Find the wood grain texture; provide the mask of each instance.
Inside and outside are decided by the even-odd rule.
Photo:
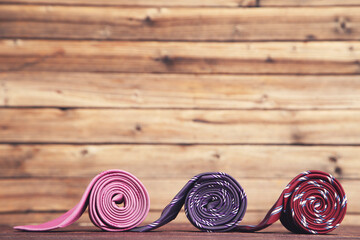
[[[113,6],[134,7],[132,6],[162,7],[167,6],[172,7],[176,6],[187,7],[253,7],[257,5],[255,0],[204,0],[200,1],[182,0],[175,0],[171,1],[161,0],[135,0],[131,1],[125,0],[93,0],[89,1],[83,0],[9,0],[0,0],[0,3],[7,4],[12,3],[33,5],[34,4],[59,5],[63,5],[68,6],[68,5],[83,6]],[[345,0],[345,6],[350,4],[356,0]]]
[[[46,222],[56,218],[61,215],[65,211],[60,211],[58,212],[31,212],[23,213],[25,212],[11,213],[0,213],[0,226],[2,225],[13,226],[17,225],[38,224]],[[265,211],[250,211],[252,210],[246,212],[246,221],[244,218],[244,223],[255,224],[262,220],[266,213]],[[190,227],[192,225],[187,218],[183,210],[181,210],[176,219],[167,225],[162,228],[175,224],[180,223],[187,223]],[[94,227],[89,218],[87,210],[81,217],[74,225],[83,226]],[[161,214],[161,210],[150,210],[149,214],[144,221],[143,224],[150,223],[158,219]],[[193,229],[196,230],[196,228]]]
[[[0,212],[48,211],[64,211],[72,208],[79,201],[91,178],[60,178],[38,179],[34,178],[24,179],[0,179],[0,194],[2,201],[0,208]],[[268,211],[278,198],[282,191],[292,178],[286,179],[280,179],[274,178],[270,179],[244,178],[233,176],[241,185],[245,190],[248,200],[247,210],[256,211]],[[140,179],[143,183],[149,192],[152,210],[162,210],[182,188],[189,179],[185,179],[152,180]],[[360,194],[358,187],[360,180],[340,180],[346,192],[349,202],[347,212],[360,213],[360,202],[355,200],[360,198]]]
[[[360,4],[357,0],[341,0],[343,1],[335,0],[259,0],[259,4],[260,6],[269,7],[269,6],[274,7],[290,7],[288,6],[295,7],[299,7],[310,6],[314,7],[321,6],[355,6]]]
[[[122,109],[118,110],[110,109],[0,109],[0,143],[25,143],[29,142],[38,143],[177,143],[194,144],[198,143],[235,144],[341,144],[350,144],[355,145],[360,144],[360,111],[353,110],[315,111],[267,111],[255,110],[251,111],[241,110],[144,110]]]
[[[103,170],[117,168],[132,172],[144,182],[151,194],[152,208],[146,223],[154,220],[160,215],[160,211],[192,176],[204,171],[224,171],[234,176],[244,187],[249,197],[249,208],[243,223],[258,223],[277,198],[287,183],[301,171],[315,169],[326,171],[340,179],[348,196],[350,209],[342,225],[360,225],[360,194],[358,190],[360,178],[360,14],[360,2],[356,0],[215,0],[192,1],[136,0],[0,0],[0,225],[38,223],[52,219],[76,204],[91,178]],[[175,222],[190,224],[182,211]],[[79,220],[81,226],[91,226],[86,214]],[[17,238],[1,233],[0,238]],[[253,235],[260,239],[271,235]],[[168,239],[179,235],[175,231]],[[191,232],[187,237],[194,238]],[[306,239],[310,236],[298,236]]]
[[[145,72],[160,73],[213,73],[290,74],[360,74],[360,42],[278,42],[236,43],[152,42],[122,42],[69,41],[23,40],[0,40],[0,71],[14,71],[27,70],[34,71],[43,70],[48,71],[131,72],[141,73]]]
[[[229,75],[207,74],[202,75],[190,74],[134,74],[92,73],[24,72],[8,72],[0,74],[0,105],[14,107],[19,106],[60,107],[84,107],[141,108],[170,108],[243,109],[360,109],[360,75],[352,76],[270,76],[258,75],[254,76],[242,75]]]
[[[360,7],[334,8],[252,8],[247,9],[237,8],[117,8],[100,7],[43,6],[0,5],[0,37],[9,38],[81,39],[112,40],[119,40],[204,41],[234,41],[311,40],[360,40]]]
[[[65,212],[61,211],[59,212],[28,212],[6,213],[0,213],[0,226],[11,226],[33,224],[38,224],[46,222],[56,218]],[[241,224],[257,224],[263,219],[267,212],[265,211],[256,211],[248,210]],[[337,229],[342,229],[348,226],[359,226],[360,219],[360,215],[351,213],[347,213],[341,224],[341,226]],[[91,222],[88,215],[86,211],[75,224],[62,230],[65,231],[73,227],[91,227],[97,229]],[[189,227],[193,227],[187,218],[183,210],[182,209],[175,220],[158,230],[162,230],[171,226],[178,224],[185,223]],[[161,212],[160,210],[151,210],[146,218],[143,223],[144,224],[150,223],[157,219],[160,216]],[[272,231],[278,226],[285,231],[285,229],[279,222],[275,222],[267,231]],[[309,235],[299,235],[301,236],[305,236],[309,237]],[[333,235],[326,235],[328,239],[328,237]],[[196,228],[192,229],[198,231]],[[177,230],[181,230],[178,227]],[[0,231],[0,237],[1,235],[1,229]]]
[[[233,231],[231,232],[221,232],[213,233],[201,232],[189,223],[175,223],[150,232],[135,233],[131,232],[106,233],[92,226],[74,226],[64,229],[56,230],[55,233],[50,233],[34,232],[30,234],[25,232],[15,231],[7,226],[0,226],[0,237],[4,239],[31,239],[35,238],[38,240],[66,240],[75,238],[79,240],[87,239],[99,239],[116,240],[120,238],[128,240],[145,240],[180,239],[207,240],[219,240],[223,239],[230,240],[236,240],[244,238],[251,240],[270,239],[291,239],[295,240],[332,239],[359,239],[359,235],[358,226],[342,226],[331,232],[331,234],[323,235],[292,234],[279,224],[276,224],[260,232],[250,234]]]
[[[299,7],[310,6],[314,7],[321,6],[359,6],[360,4],[358,0],[287,0],[214,0],[203,0],[199,1],[183,0],[174,0],[170,1],[164,0],[135,0],[131,1],[125,0],[94,0],[90,1],[84,0],[0,0],[0,3],[35,4],[60,5],[65,5],[108,6],[145,6],[162,7],[167,6],[172,7],[176,6],[189,7],[254,7],[267,7],[271,6],[282,7],[286,7],[290,6],[295,7]]]
[[[276,178],[289,179],[304,171],[311,169],[316,169],[328,172],[340,179],[360,179],[360,148],[348,146],[245,146],[229,146],[225,145],[213,146],[192,145],[188,146],[150,145],[14,145],[2,144],[0,148],[0,178],[43,177],[92,177],[103,171],[110,169],[123,169],[132,173],[141,179],[160,179],[164,180],[177,179],[189,179],[199,173],[207,171],[220,171],[228,173],[241,179],[254,177],[266,179]]]

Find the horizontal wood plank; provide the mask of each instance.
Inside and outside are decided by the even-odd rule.
[[[131,1],[125,0],[94,0],[90,1],[84,0],[0,0],[0,3],[34,4],[63,5],[80,5],[93,6],[91,5],[100,6],[148,6],[161,7],[168,6],[175,7],[173,6],[192,7],[253,7],[257,6],[266,7],[270,6],[283,7],[294,6],[298,7],[309,6],[359,6],[360,4],[358,0],[285,0],[215,0],[204,0],[200,1],[182,0],[174,0],[170,1],[164,0],[135,0]]]
[[[315,111],[301,111],[221,110],[167,110],[105,109],[10,109],[2,108],[0,112],[0,142],[5,143],[135,143],[162,143],[205,144],[209,143],[224,144],[345,144],[360,145],[360,111],[353,110]]]
[[[322,170],[342,179],[360,179],[360,147],[342,146],[244,146],[229,146],[225,145],[211,146],[192,145],[188,146],[152,145],[15,145],[15,146],[4,144],[0,146],[0,178],[25,177],[92,177],[105,170],[121,168],[132,173],[142,179],[159,179],[166,180],[183,178],[188,179],[199,173],[207,171],[221,171],[240,178],[262,178],[266,179],[277,178],[284,178],[289,179],[304,171],[311,169]]]
[[[188,223],[171,223],[160,228],[150,232],[136,232],[138,233],[129,232],[107,233],[98,229],[93,226],[80,226],[74,225],[63,229],[59,229],[49,233],[37,232],[30,233],[22,231],[14,231],[10,226],[0,226],[0,237],[3,239],[27,239],[28,235],[37,240],[66,240],[75,238],[79,240],[83,240],[105,238],[108,240],[126,239],[137,240],[150,240],[175,239],[210,240],[236,240],[244,238],[249,240],[268,239],[281,239],[304,240],[324,238],[329,239],[358,239],[360,235],[358,230],[358,226],[350,225],[347,226],[343,225],[326,235],[292,234],[280,224],[275,224],[263,230],[256,233],[250,233],[234,231],[211,233],[203,232]]]
[[[340,0],[342,1],[336,0],[259,0],[259,6],[267,7],[271,6],[272,7],[290,7],[288,6],[295,7],[299,7],[310,6],[314,7],[319,6],[355,6],[360,4],[357,0]]]
[[[0,179],[0,196],[2,200],[0,207],[0,212],[25,211],[62,211],[70,209],[79,201],[85,189],[91,178],[72,178],[68,178],[36,179],[37,178],[23,179]],[[251,179],[234,176],[245,190],[248,198],[247,210],[266,211],[270,209],[292,177],[288,179],[279,179],[275,178],[269,179]],[[162,210],[172,199],[176,195],[189,179],[185,179],[153,180],[141,179],[149,192],[152,210]],[[358,187],[360,180],[340,180],[346,192],[349,201],[348,212],[360,213],[360,202],[355,200],[360,198],[360,194]]]
[[[37,6],[9,5],[0,5],[0,37],[9,38],[84,39],[111,40],[159,40],[164,41],[168,40],[187,41],[245,41],[298,40],[360,40],[360,7],[340,8],[251,8],[247,9],[233,8],[150,8],[119,8],[97,7]]]
[[[216,73],[301,74],[360,74],[360,42],[257,42],[253,43],[167,42],[121,42],[112,41],[108,42],[88,41],[56,41],[34,40],[0,40],[0,71],[14,71],[25,70],[36,71],[40,70],[49,71],[129,72],[140,73],[146,72],[159,73]]]
[[[0,213],[0,226],[14,226],[19,225],[38,224],[46,222],[56,218],[65,212],[19,212],[17,213]],[[264,217],[266,215],[266,211],[255,211],[247,210],[244,218],[240,224],[256,224],[260,222]],[[360,226],[360,214],[347,213],[339,229],[342,229],[342,227],[350,225],[355,226]],[[183,209],[174,220],[166,226],[177,224],[186,224],[190,227],[192,226],[185,214]],[[76,227],[80,226],[83,227],[94,227],[89,218],[87,212],[85,212],[78,221],[73,224]],[[151,210],[148,215],[142,224],[147,224],[152,222],[160,216],[161,212],[160,210]],[[271,231],[275,226],[281,226],[279,222],[276,222],[272,227],[267,230]],[[195,227],[193,230],[198,231]]]
[[[360,75],[352,76],[272,76],[228,75],[206,74],[202,75],[186,74],[138,74],[86,73],[22,72],[9,72],[0,74],[0,105],[14,107],[18,106],[59,107],[102,107],[125,108],[191,108],[222,109],[360,109]]]
[[[200,1],[182,0],[175,0],[171,1],[161,0],[135,0],[131,1],[125,0],[93,0],[89,1],[83,0],[0,0],[0,3],[7,4],[12,3],[33,5],[34,4],[59,5],[63,5],[92,6],[122,6],[127,7],[138,6],[159,7],[168,6],[175,7],[173,6],[190,7],[253,7],[257,5],[255,0],[204,0]],[[345,6],[352,2],[356,0],[345,0]]]
[[[38,224],[54,219],[62,214],[63,212],[19,212],[15,213],[0,213],[0,226],[3,225],[13,226],[17,225]],[[244,223],[255,224],[262,220],[266,213],[265,211],[246,211],[246,219],[244,219]],[[161,210],[151,210],[148,215],[146,219],[144,220],[143,224],[150,223],[158,219],[161,214]],[[75,224],[81,226],[95,226],[91,222],[88,216],[88,212],[86,211]],[[183,209],[176,218],[176,219],[171,222],[171,224],[182,223],[186,223],[192,226],[185,214]]]

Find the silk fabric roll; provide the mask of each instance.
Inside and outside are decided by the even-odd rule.
[[[137,227],[145,218],[149,212],[150,204],[149,196],[144,186],[136,177],[129,173],[121,170],[109,170],[100,174],[93,179],[88,186],[80,201],[75,207],[56,219],[39,225],[16,226],[15,229],[30,231],[45,231],[68,226],[77,220],[89,205],[89,213],[91,221],[100,228],[107,231],[126,231],[143,232],[153,230],[166,224],[176,218],[183,205],[186,216],[193,225],[202,231],[217,232],[234,230],[239,231],[254,232],[265,228],[280,219],[283,225],[289,230],[295,233],[325,234],[337,228],[345,216],[347,205],[347,198],[341,185],[332,175],[319,171],[307,171],[300,174],[290,182],[262,221],[257,225],[249,225],[239,226],[238,223],[243,219],[247,204],[247,198],[244,190],[234,178],[222,172],[215,172],[203,173],[195,176],[190,180],[186,184],[165,208],[158,220],[145,226]],[[124,207],[117,207],[119,203],[124,203]]]
[[[209,172],[200,174],[193,177],[180,191],[164,209],[159,219],[148,225],[132,229],[131,231],[143,232],[152,230],[164,225],[176,218],[176,217],[184,204],[185,213],[191,223],[200,230],[211,232],[215,231],[219,232],[224,231],[228,231],[236,227],[243,217],[246,211],[247,201],[246,195],[243,189],[235,179],[225,173],[219,172]]]
[[[339,226],[345,215],[347,206],[347,197],[340,183],[330,174],[323,172],[314,170],[301,173],[290,182],[282,193],[277,201],[269,211],[263,220],[257,225],[238,226],[236,229],[240,231],[246,231],[251,232],[263,229],[280,219],[281,223],[289,230],[295,233],[325,234],[333,230]]]
[[[133,175],[125,171],[119,170],[109,170],[99,174],[91,181],[81,199],[79,203],[73,208],[61,216],[51,221],[38,225],[15,226],[14,229],[29,231],[45,231],[68,226],[80,218],[88,205],[89,208],[89,215],[92,222],[98,227],[107,231],[123,231],[131,229],[139,225],[145,218],[149,212],[150,204],[149,196],[147,191],[143,184]],[[124,203],[122,208],[116,205]]]

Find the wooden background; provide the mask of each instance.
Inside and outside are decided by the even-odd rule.
[[[243,223],[255,223],[261,219],[290,180],[304,170],[317,169],[329,172],[341,180],[349,198],[348,213],[343,224],[360,224],[360,2],[356,0],[178,0],[0,0],[0,224],[22,224],[37,223],[56,217],[76,204],[91,178],[103,170],[117,168],[132,172],[143,181],[151,195],[151,210],[147,223],[159,217],[160,211],[193,175],[207,171],[224,171],[234,176],[247,191],[249,205]],[[176,222],[188,222],[184,214],[180,214]],[[86,225],[90,222],[85,215],[79,222]]]

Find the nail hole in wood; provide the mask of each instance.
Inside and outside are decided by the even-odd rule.
[[[272,63],[275,61],[270,57],[272,56],[267,56],[266,60],[264,61],[268,63]]]
[[[337,157],[335,156],[329,156],[329,158],[328,158],[330,162],[332,162],[336,163],[337,161]]]
[[[135,130],[138,131],[142,131],[142,126],[140,124],[136,124],[135,126]]]
[[[146,16],[144,19],[144,22],[148,25],[152,25],[154,23],[150,16]]]
[[[220,157],[221,157],[219,153],[214,153],[213,156],[214,157],[218,159],[220,159]]]
[[[307,40],[312,40],[316,39],[314,35],[310,34],[306,35],[306,37]]]
[[[81,152],[82,155],[87,155],[88,154],[88,150],[87,149],[83,149]]]
[[[342,175],[342,169],[340,167],[336,167],[335,169],[335,173],[339,175]]]

